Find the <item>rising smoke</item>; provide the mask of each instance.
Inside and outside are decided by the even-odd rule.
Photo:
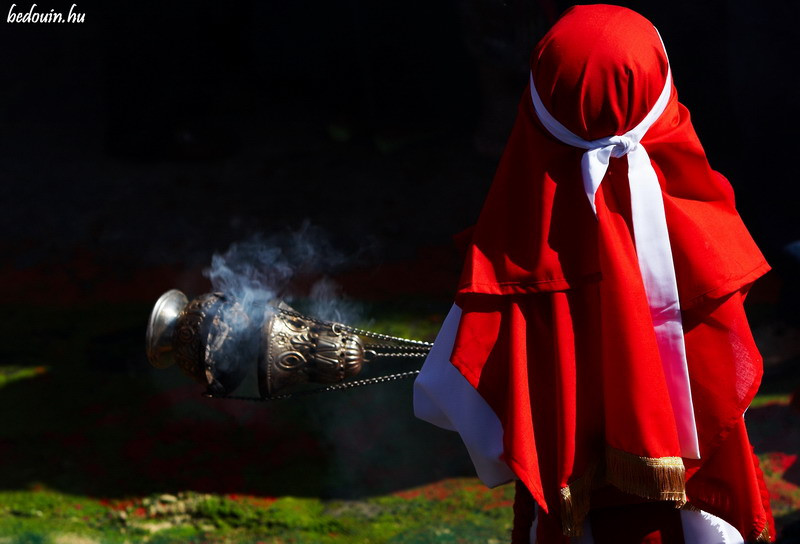
[[[203,273],[211,281],[213,289],[238,303],[235,315],[231,307],[222,309],[222,320],[236,329],[232,331],[237,339],[236,350],[241,356],[227,358],[218,362],[218,373],[234,376],[233,382],[254,376],[261,328],[280,301],[293,305],[300,304],[298,308],[313,317],[325,320],[353,323],[360,317],[359,305],[345,297],[339,285],[328,276],[346,267],[350,260],[336,248],[323,230],[306,222],[298,229],[268,236],[258,235],[232,245],[223,253],[214,254],[209,268]],[[241,320],[240,310],[250,319]]]
[[[203,273],[211,282],[214,289],[235,298],[244,308],[247,314],[254,318],[269,311],[270,306],[280,300],[290,303],[306,297],[312,313],[318,318],[345,320],[357,318],[354,314],[357,310],[356,305],[345,299],[340,287],[327,275],[342,269],[348,262],[348,257],[334,247],[326,233],[318,227],[305,223],[298,229],[268,236],[260,235],[232,245],[223,253],[213,254],[211,265]],[[312,279],[310,289],[305,294],[298,284]]]

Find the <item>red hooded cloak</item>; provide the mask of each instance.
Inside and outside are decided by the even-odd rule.
[[[548,544],[579,533],[589,509],[624,503],[662,501],[705,510],[732,524],[747,540],[766,539],[772,523],[760,473],[741,418],[761,382],[761,358],[752,339],[742,305],[748,286],[769,269],[735,209],[733,193],[727,179],[710,167],[688,115],[673,86],[667,107],[642,139],[661,188],[683,323],[684,342],[701,459],[683,459],[636,252],[626,156],[612,159],[595,198],[596,215],[585,195],[581,174],[582,150],[555,139],[537,118],[528,88],[520,101],[517,119],[469,245],[456,301],[463,312],[450,361],[487,402],[502,423],[504,460],[540,507],[539,542]],[[568,130],[587,141],[627,133],[645,117],[663,90],[670,66],[659,36],[652,24],[631,10],[613,6],[578,6],[567,11],[531,54],[532,79],[544,106]]]

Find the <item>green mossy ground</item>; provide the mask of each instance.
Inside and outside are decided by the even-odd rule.
[[[499,544],[507,541],[510,529],[513,486],[488,490],[470,476],[469,462],[457,437],[414,420],[410,408],[410,382],[400,382],[310,400],[257,406],[202,399],[197,388],[176,370],[154,371],[144,361],[142,343],[149,306],[132,304],[66,308],[7,307],[10,340],[0,347],[0,412],[6,415],[0,430],[0,544],[193,543],[466,543]],[[800,489],[797,484],[800,417],[787,406],[793,382],[771,381],[747,413],[748,427],[768,483],[779,526],[800,518]],[[408,300],[370,305],[363,313],[375,318],[359,325],[378,331],[413,338],[432,339],[447,309],[447,304]]]
[[[485,490],[473,479],[450,480],[397,494],[351,501],[288,497],[269,500],[255,497],[210,495],[189,492],[108,502],[73,496],[43,489],[0,493],[0,542],[58,544],[121,543],[125,542],[176,543],[340,543],[503,542],[510,529],[513,487],[505,486],[495,490]]]

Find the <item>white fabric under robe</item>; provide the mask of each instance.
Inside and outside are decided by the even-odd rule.
[[[442,428],[459,432],[481,481],[490,488],[512,481],[516,476],[502,459],[502,427],[498,418],[482,397],[449,361],[461,315],[461,309],[454,304],[445,320],[430,352],[414,385],[414,410],[417,417]],[[735,528],[721,519],[705,512],[682,510],[681,517],[686,544],[743,544],[744,540]],[[587,521],[583,536],[573,539],[574,544],[595,544]],[[535,527],[531,529],[531,544],[535,544]]]

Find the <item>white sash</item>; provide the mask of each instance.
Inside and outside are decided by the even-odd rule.
[[[661,115],[669,102],[672,87],[671,70],[668,71],[664,87],[653,108],[638,125],[625,134],[589,141],[584,140],[571,132],[553,117],[544,106],[536,90],[532,74],[530,78],[530,92],[536,114],[544,126],[552,135],[565,144],[587,150],[582,156],[581,165],[584,188],[590,203],[596,215],[595,195],[607,171],[611,157],[618,158],[627,155],[633,226],[636,252],[655,331],[659,351],[677,427],[682,455],[687,458],[700,458],[690,387],[677,285],[661,189],[658,179],[646,150],[640,141],[651,126]]]

